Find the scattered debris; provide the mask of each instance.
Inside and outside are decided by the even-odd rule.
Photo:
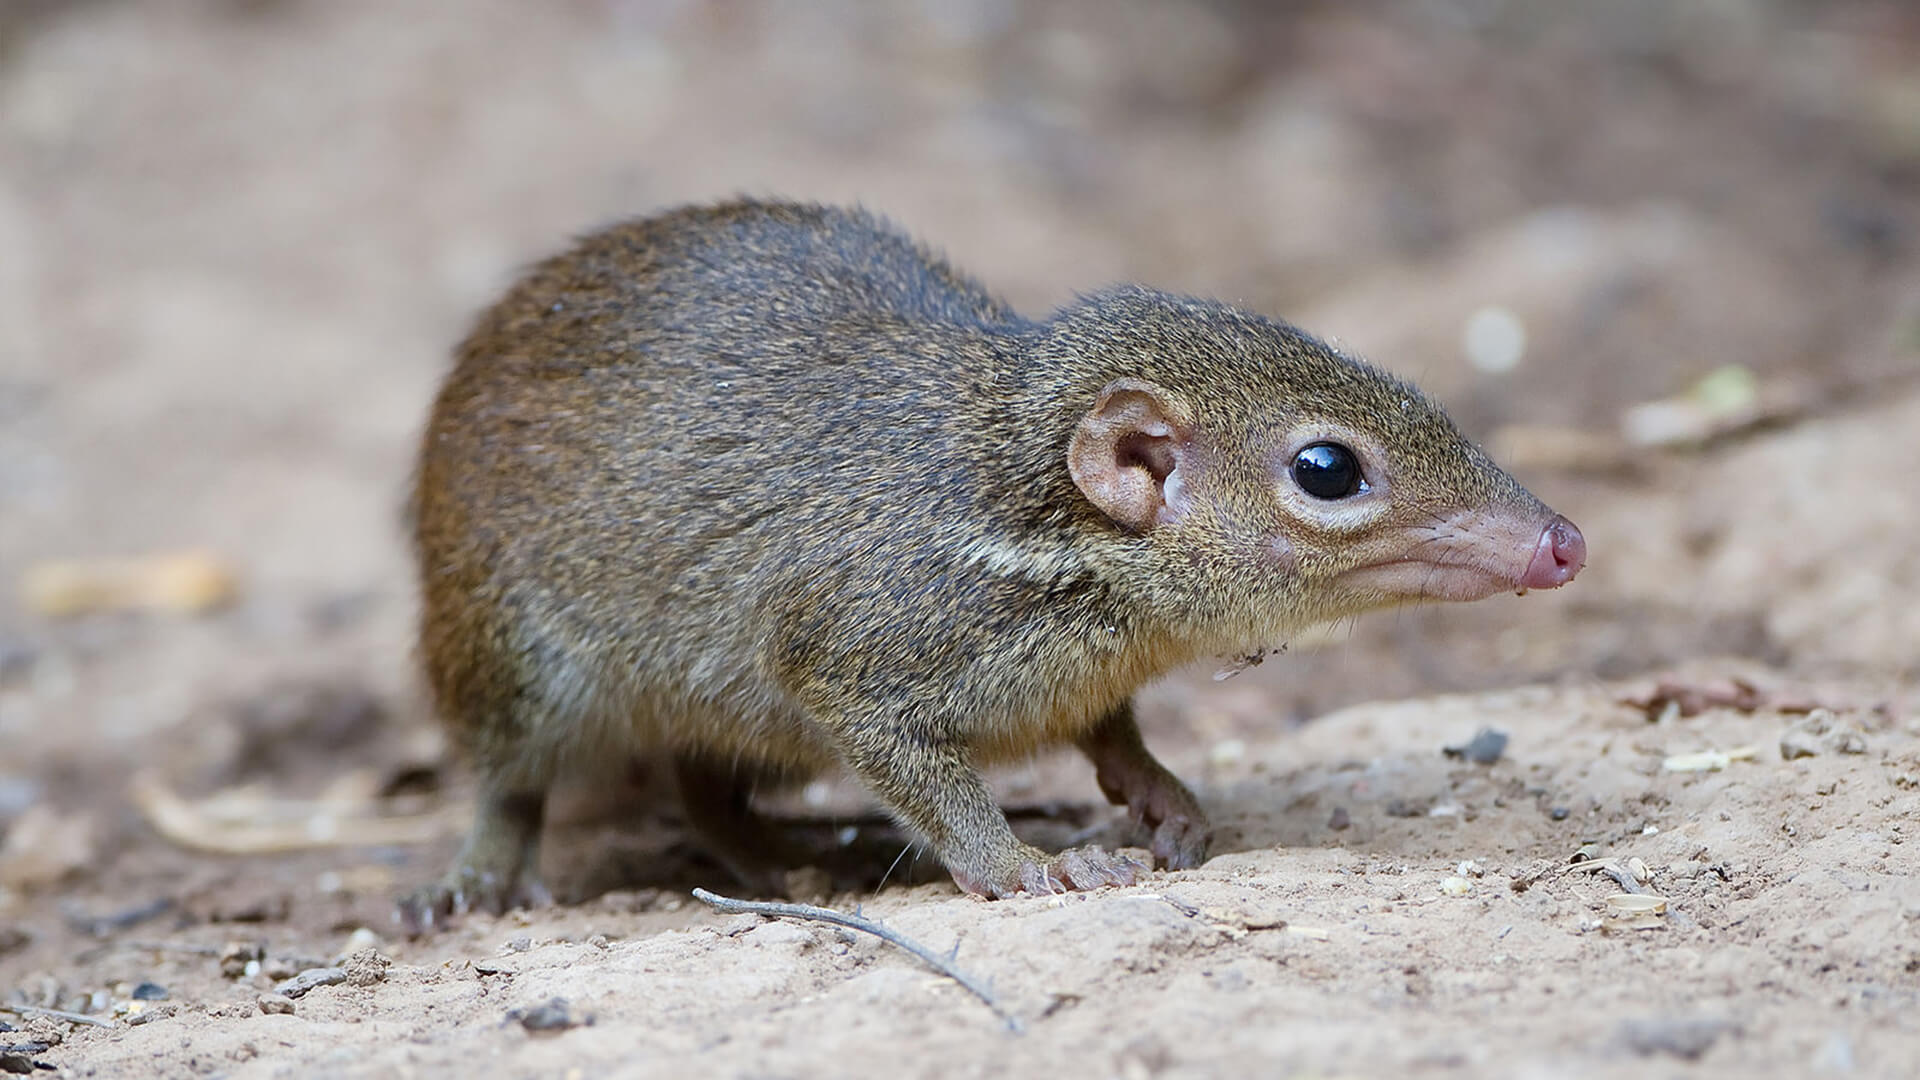
[[[1603,901],[1613,913],[1622,915],[1648,913],[1657,915],[1666,913],[1668,901],[1663,897],[1646,894],[1630,893],[1609,895]]]
[[[1667,1017],[1625,1021],[1619,1028],[1618,1040],[1641,1057],[1664,1054],[1688,1061],[1699,1060],[1725,1032],[1736,1030],[1736,1025],[1726,1020],[1711,1018],[1671,1019]]]
[[[235,941],[227,944],[218,955],[221,974],[228,979],[250,978],[260,972],[265,956],[264,943]]]
[[[1663,760],[1662,766],[1666,771],[1679,772],[1722,771],[1736,761],[1748,761],[1757,759],[1760,748],[1753,746],[1744,746],[1726,751],[1705,751],[1669,756]]]
[[[1645,862],[1635,857],[1624,860],[1615,857],[1578,859],[1564,868],[1567,872],[1577,871],[1610,878],[1629,894],[1647,894],[1648,890],[1642,886],[1651,876]]]
[[[1864,734],[1857,729],[1837,719],[1832,710],[1817,708],[1808,713],[1804,719],[1790,726],[1780,739],[1779,748],[1783,760],[1792,760],[1826,753],[1863,754],[1868,750]]]
[[[23,1016],[39,1016],[70,1023],[104,1027],[113,1027],[111,1021],[80,1013],[51,1008],[21,1004],[0,1003],[0,1012],[9,1012]]]
[[[320,848],[415,845],[438,839],[450,830],[446,814],[438,812],[407,815],[382,816],[378,798],[298,800],[273,798],[255,786],[228,789],[195,803],[182,799],[149,770],[134,776],[130,786],[131,798],[157,832],[178,845],[193,850],[236,855],[268,854]]]
[[[239,593],[236,577],[224,562],[208,552],[188,551],[125,559],[67,560],[45,562],[28,567],[19,584],[24,606],[40,615],[58,618],[101,612],[143,611],[197,616],[229,605]]]
[[[529,1032],[551,1032],[567,1030],[579,1026],[590,1026],[596,1021],[592,1014],[576,1015],[566,998],[556,996],[543,1003],[534,1006],[509,1010],[505,1018],[506,1022],[517,1022]]]
[[[1228,680],[1253,667],[1257,667],[1269,657],[1284,654],[1287,648],[1285,644],[1272,647],[1255,649],[1248,652],[1225,658],[1225,664],[1212,675],[1213,681],[1219,682]]]
[[[1501,758],[1509,742],[1509,736],[1503,731],[1489,727],[1478,730],[1465,744],[1444,747],[1443,752],[1447,757],[1462,758],[1474,764],[1491,765]]]
[[[348,971],[340,967],[320,967],[308,969],[274,986],[275,992],[291,999],[296,999],[319,987],[339,984],[348,980]]]
[[[1629,892],[1606,897],[1603,901],[1608,909],[1600,927],[1605,931],[1656,929],[1666,925],[1663,916],[1667,913],[1668,905],[1666,898],[1639,892]]]
[[[1020,1032],[1024,1026],[1020,1020],[1006,1009],[988,989],[952,962],[958,946],[949,955],[943,956],[875,921],[866,919],[857,913],[850,915],[826,908],[809,905],[739,900],[721,896],[697,887],[691,895],[721,913],[730,914],[746,913],[821,921],[870,934],[906,951],[957,983],[985,1004],[1000,1017],[1010,1031]]]
[[[377,984],[386,978],[387,969],[392,963],[391,959],[381,954],[375,948],[364,948],[353,954],[341,968],[345,972],[347,985],[364,988]]]
[[[1621,698],[1621,703],[1641,709],[1650,722],[1658,721],[1672,706],[1680,717],[1692,717],[1712,709],[1724,708],[1750,713],[1766,705],[1766,696],[1753,684],[1741,678],[1732,678],[1723,682],[1701,683],[1663,679],[1644,695],[1632,695]]]

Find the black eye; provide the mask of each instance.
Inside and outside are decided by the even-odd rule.
[[[1316,443],[1300,451],[1292,463],[1292,476],[1303,491],[1316,498],[1330,500],[1346,498],[1366,490],[1358,461],[1350,449],[1337,443]]]

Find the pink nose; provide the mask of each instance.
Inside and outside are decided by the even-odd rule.
[[[1579,529],[1565,517],[1556,516],[1542,532],[1528,567],[1519,584],[1525,589],[1551,589],[1565,584],[1573,579],[1586,562],[1586,543]]]

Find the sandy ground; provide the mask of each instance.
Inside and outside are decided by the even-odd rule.
[[[238,582],[221,610],[51,616],[23,590],[0,599],[0,1013],[0,1064],[83,1076],[518,1075],[991,1075],[1022,1067],[1096,1075],[1911,1075],[1920,1055],[1920,572],[1911,554],[1920,519],[1920,21],[1906,4],[988,3],[951,4],[36,2],[0,7],[0,574],[10,591],[57,562],[202,550]],[[687,893],[727,882],[646,792],[565,792],[545,868],[563,903],[408,941],[392,932],[391,897],[438,874],[457,844],[470,786],[427,716],[408,652],[413,600],[398,516],[413,442],[450,342],[520,266],[597,222],[739,191],[865,202],[913,228],[1031,312],[1115,278],[1216,295],[1291,318],[1422,381],[1589,537],[1592,565],[1567,591],[1383,615],[1300,638],[1288,653],[1226,682],[1192,671],[1143,694],[1149,742],[1198,789],[1220,830],[1207,866],[1092,895],[982,903],[937,880],[812,899],[879,918],[982,978],[1022,1031],[897,949],[820,924],[712,914]],[[1039,842],[1133,842],[1078,760],[1062,754],[995,777],[1022,830]],[[1732,364],[1752,378],[1763,419],[1686,448],[1645,449],[1622,439],[1622,417]],[[1464,329],[1487,310],[1526,329],[1517,368],[1473,364]],[[824,836],[865,809],[844,783],[791,801]],[[1511,738],[1491,765],[1443,754],[1487,726]],[[282,827],[256,855],[209,853],[242,829]],[[342,980],[282,1001],[282,981],[339,963]],[[169,828],[154,791],[178,794],[198,816]],[[1661,914],[1623,914],[1619,893],[1663,897]],[[1717,771],[1669,769],[1707,751],[1731,755]]]

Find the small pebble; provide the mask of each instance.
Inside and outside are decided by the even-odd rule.
[[[1332,812],[1328,821],[1328,828],[1335,831],[1345,830],[1351,826],[1351,820],[1349,812],[1345,807],[1336,807]]]
[[[1458,876],[1448,876],[1441,881],[1439,887],[1441,892],[1445,895],[1458,897],[1466,895],[1472,891],[1473,885],[1468,879]]]
[[[132,990],[131,996],[134,1000],[143,1001],[159,1001],[166,1000],[169,996],[169,992],[163,986],[149,981],[143,981]]]
[[[289,998],[298,998],[318,987],[338,984],[347,981],[348,974],[345,969],[338,967],[320,967],[307,969],[275,986],[275,992]]]
[[[511,952],[524,952],[530,949],[533,944],[530,935],[520,934],[509,939],[505,944],[505,950]]]
[[[1549,813],[1551,820],[1558,821],[1566,820],[1570,816],[1571,812],[1569,808],[1562,806],[1552,807]]]
[[[1633,1051],[1643,1056],[1663,1054],[1689,1061],[1698,1060],[1726,1032],[1734,1027],[1729,1021],[1709,1018],[1679,1019],[1657,1018],[1625,1021],[1619,1029],[1619,1038]]]
[[[541,1004],[525,1008],[516,1008],[506,1013],[506,1020],[518,1023],[529,1032],[559,1031],[593,1023],[593,1016],[577,1016],[566,999],[556,996]]]
[[[1443,752],[1446,756],[1464,759],[1474,764],[1489,765],[1501,759],[1510,737],[1504,732],[1490,727],[1479,730],[1463,745],[1443,747]]]
[[[261,1013],[270,1015],[277,1014],[293,1014],[295,1007],[293,1000],[284,994],[272,993],[261,995],[258,999],[258,1006]]]

